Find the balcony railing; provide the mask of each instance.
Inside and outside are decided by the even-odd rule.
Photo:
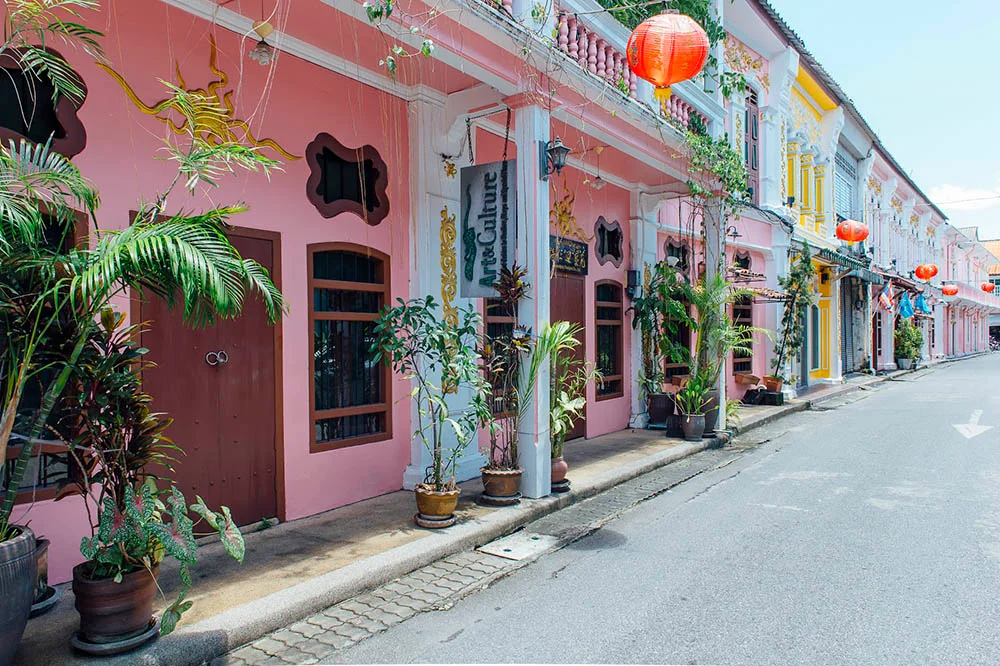
[[[630,31],[615,19],[606,14],[583,14],[601,8],[594,0],[564,0],[557,8],[556,46],[584,69],[630,97],[656,108],[651,85],[639,79],[629,68],[625,51]],[[678,121],[687,128],[693,115],[697,115],[707,128],[710,120],[675,89],[663,108],[664,113]]]

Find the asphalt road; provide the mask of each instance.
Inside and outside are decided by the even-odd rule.
[[[769,440],[726,467],[701,475],[629,511],[594,534],[548,556],[445,610],[422,614],[338,655],[341,661],[363,663],[432,662],[814,664],[1000,664],[1000,354],[943,366],[908,381],[894,381],[816,411],[793,416],[746,436]],[[968,440],[953,424],[969,424],[975,410],[982,410],[979,425],[994,427]]]

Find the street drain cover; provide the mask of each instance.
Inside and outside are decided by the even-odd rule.
[[[538,554],[556,545],[558,539],[553,536],[520,531],[481,546],[477,550],[481,552],[512,560],[519,561]]]

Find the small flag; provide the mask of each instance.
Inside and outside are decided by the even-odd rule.
[[[892,284],[890,280],[880,294],[878,298],[879,302],[886,311],[891,312],[893,311],[894,304],[892,294]]]
[[[899,302],[899,315],[905,319],[913,317],[914,313],[914,308],[911,302],[908,294],[904,292]]]
[[[923,294],[918,294],[915,300],[914,306],[916,310],[925,314],[931,314],[933,309],[927,304]]]

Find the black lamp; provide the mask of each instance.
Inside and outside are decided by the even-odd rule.
[[[566,163],[570,148],[564,145],[558,136],[554,141],[539,141],[539,162],[541,169],[540,179],[546,182],[553,173],[560,174]]]
[[[641,288],[639,282],[639,270],[628,270],[626,273],[626,287],[625,291],[630,299],[634,299],[641,295]]]

